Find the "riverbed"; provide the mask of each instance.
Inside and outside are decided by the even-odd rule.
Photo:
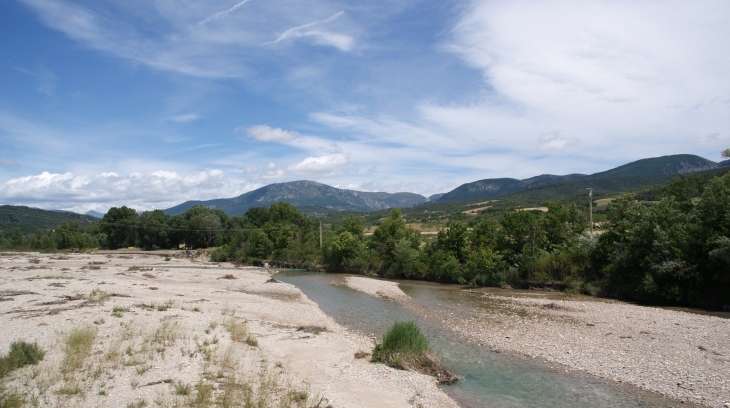
[[[465,380],[441,388],[464,407],[620,407],[723,406],[728,395],[727,386],[717,371],[697,369],[698,364],[714,364],[713,369],[727,370],[727,360],[721,355],[728,347],[720,348],[717,343],[729,340],[720,334],[729,321],[720,318],[580,297],[569,298],[556,294],[488,289],[475,290],[458,286],[399,280],[400,288],[411,298],[407,301],[396,301],[352,290],[345,285],[346,275],[328,275],[287,271],[276,276],[298,287],[326,313],[338,323],[378,339],[395,320],[416,320],[432,342],[432,348]],[[672,346],[677,353],[687,348],[700,355],[657,357],[664,351],[657,339],[664,325],[669,317],[679,323],[684,341]],[[656,382],[668,386],[675,374],[669,369],[660,372],[654,383],[648,384],[636,367],[643,362],[651,371],[684,360],[689,368],[678,373],[684,377],[668,392],[656,388]],[[653,343],[650,335],[629,331],[646,323],[646,319],[655,317],[657,312],[663,325],[655,324]],[[706,351],[684,344],[697,342],[689,331],[702,327]],[[608,376],[592,367],[620,365],[619,378]],[[620,318],[635,322],[616,324],[606,318],[607,314],[623,313]],[[638,353],[642,358],[626,362]],[[605,330],[608,324],[613,324],[611,333]],[[589,358],[582,358],[584,351]]]

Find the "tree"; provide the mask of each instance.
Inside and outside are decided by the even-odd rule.
[[[110,249],[114,249],[127,247],[135,245],[137,233],[137,220],[138,216],[135,210],[126,206],[110,208],[99,223],[101,231],[107,235],[106,244]]]
[[[396,256],[394,252],[397,243],[403,239],[407,240],[411,248],[418,249],[420,242],[420,233],[412,228],[407,226],[404,218],[402,217],[400,209],[396,208],[391,210],[389,215],[374,232],[369,243],[370,247],[378,251],[385,262],[389,265],[396,263]]]
[[[730,158],[730,148],[727,148],[721,152],[721,154],[723,157]]]
[[[447,229],[440,230],[434,243],[435,250],[442,250],[450,253],[462,264],[466,262],[469,254],[469,244],[467,240],[469,234],[467,228],[466,224],[460,221],[452,221],[447,224]]]

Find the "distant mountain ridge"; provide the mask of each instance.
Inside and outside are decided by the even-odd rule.
[[[270,205],[282,201],[287,202],[297,207],[322,207],[336,211],[354,210],[359,211],[371,211],[399,207],[409,207],[428,202],[426,197],[413,193],[407,193],[363,192],[337,188],[313,181],[304,180],[291,182],[271,184],[233,198],[201,201],[188,201],[179,205],[163,210],[167,214],[173,215],[181,213],[195,205],[203,205],[210,208],[222,210],[230,215],[240,215],[244,213],[250,208]]]
[[[648,176],[672,175],[711,170],[719,167],[719,164],[698,156],[686,154],[680,154],[639,160],[605,171],[589,175],[579,174],[571,174],[563,176],[551,175],[542,175],[522,180],[510,178],[486,179],[464,184],[434,200],[438,203],[444,203],[477,199],[488,199],[550,183],[560,183],[581,180],[591,180],[621,178],[625,180],[633,178],[643,178],[649,180]]]
[[[103,218],[104,214],[93,210],[89,210],[83,215],[87,215],[96,218]]]

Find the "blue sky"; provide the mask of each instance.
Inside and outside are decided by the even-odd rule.
[[[691,152],[715,161],[730,144],[730,8],[728,1],[411,1],[339,2],[315,0],[124,0],[7,0],[0,3],[0,203],[83,212],[127,204],[139,209],[166,208],[187,200],[232,197],[270,183],[306,179],[344,188],[371,191],[410,191],[426,195],[445,192],[465,182],[494,177],[529,177],[540,174],[594,173],[640,158]]]

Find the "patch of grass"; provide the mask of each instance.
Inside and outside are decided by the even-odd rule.
[[[174,303],[172,300],[168,300],[168,301],[161,305],[159,305],[156,307],[157,311],[166,311],[172,307]]]
[[[459,379],[453,373],[445,369],[439,359],[431,353],[428,339],[422,334],[418,325],[412,321],[406,322],[395,322],[383,337],[383,341],[375,346],[372,353],[372,362],[380,362],[398,369],[417,371],[429,375],[435,376],[440,383],[451,383]]]
[[[136,369],[136,373],[139,375],[141,375],[145,373],[151,369],[152,367],[152,365],[146,364],[145,365],[137,366]]]
[[[208,407],[210,404],[213,396],[214,390],[213,385],[206,383],[201,380],[195,386],[196,393],[194,398],[190,402],[190,406],[195,407]]]
[[[201,309],[199,307],[195,307],[191,310],[194,312],[201,312]]]
[[[57,275],[46,275],[48,276],[44,276],[43,279],[63,279],[63,280],[67,279],[71,279],[73,278],[69,276]]]
[[[57,394],[62,395],[68,396],[79,395],[83,393],[82,389],[77,385],[79,384],[68,384],[58,389]]]
[[[250,335],[248,335],[245,340],[245,343],[253,347],[258,347],[258,340],[254,337]]]
[[[233,317],[230,317],[225,320],[223,324],[229,332],[233,341],[242,342],[246,340],[248,336],[248,331],[245,323],[241,322],[237,319]]]
[[[384,362],[391,356],[395,354],[416,354],[430,351],[428,339],[421,333],[420,329],[416,323],[412,321],[406,322],[395,322],[393,325],[383,337],[383,341],[375,346],[373,353],[373,360],[379,362]]]
[[[166,255],[164,259],[164,261],[169,261],[171,260],[171,256],[167,255]]]
[[[94,288],[89,294],[89,295],[85,297],[89,300],[97,303],[101,303],[105,301],[111,297],[111,294],[110,294],[103,290],[98,288]]]
[[[149,340],[151,344],[155,344],[166,347],[173,346],[176,341],[178,340],[181,335],[181,330],[176,322],[171,323],[167,322],[163,322],[156,330],[151,336]]]
[[[105,320],[103,319],[96,319],[98,320],[94,320],[93,323],[97,325],[101,325],[105,323]]]
[[[24,341],[19,341],[11,343],[10,351],[7,356],[0,357],[0,378],[4,377],[14,370],[29,365],[34,365],[43,359],[45,352],[38,347],[37,343],[28,343]]]
[[[130,310],[129,307],[114,306],[112,310],[112,311],[111,315],[115,317],[122,317],[124,312],[128,312]]]
[[[179,381],[174,384],[175,393],[176,395],[187,396],[190,394],[191,388],[189,384],[184,383],[180,381]]]
[[[293,402],[298,404],[305,403],[307,402],[309,398],[309,394],[307,391],[301,390],[292,390],[290,391],[289,392],[289,399]]]
[[[88,269],[91,270],[100,270],[101,268],[101,267],[94,265],[88,265]]]
[[[62,364],[62,370],[68,372],[75,371],[80,368],[90,353],[97,334],[97,329],[93,327],[80,327],[72,330],[67,336],[65,341],[64,358]]]
[[[25,396],[16,390],[9,390],[5,389],[4,385],[0,384],[0,407],[5,408],[19,408],[25,406]]]

